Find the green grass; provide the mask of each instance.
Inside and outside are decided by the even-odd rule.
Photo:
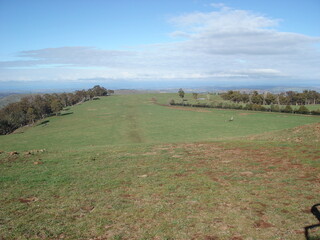
[[[159,99],[170,98],[170,94],[157,95],[147,94],[145,95],[127,95],[107,97],[97,101],[93,101],[70,108],[67,115],[51,117],[45,120],[47,124],[39,124],[35,127],[24,129],[23,133],[0,136],[1,150],[12,151],[22,151],[34,149],[71,149],[86,146],[96,146],[139,143],[155,143],[178,142],[201,141],[214,140],[248,135],[290,128],[311,123],[319,122],[319,117],[298,115],[253,112],[233,110],[206,109],[206,112],[197,112],[165,107],[152,103],[151,98]],[[228,121],[231,116],[235,117],[233,122]]]
[[[320,199],[319,170],[320,166],[319,151],[319,117],[311,116],[210,109],[203,112],[196,112],[192,109],[171,108],[154,104],[150,99],[155,98],[161,103],[171,98],[171,94],[146,94],[107,97],[72,107],[67,111],[71,114],[45,119],[46,123],[22,129],[20,133],[0,137],[0,150],[6,151],[0,155],[0,239],[188,239],[303,239],[303,227],[316,222],[308,209]],[[47,149],[43,152],[35,151],[27,155],[26,150]],[[9,156],[8,151],[19,151],[18,155]],[[234,122],[227,121],[234,115]]]

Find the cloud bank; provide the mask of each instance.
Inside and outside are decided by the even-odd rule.
[[[277,26],[281,24],[281,20],[268,17],[248,11],[232,9],[222,4],[213,4],[211,12],[193,12],[171,18],[168,22],[177,29],[169,35],[173,38],[171,43],[157,44],[145,46],[134,46],[129,50],[107,50],[84,46],[74,46],[42,49],[20,52],[18,56],[19,60],[0,62],[0,80],[4,81],[13,80],[59,80],[63,81],[84,78],[122,79],[136,81],[200,81],[204,79],[209,82],[263,82],[273,81],[282,84],[289,83],[294,79],[314,82],[320,79],[320,54],[319,49],[320,37],[312,37],[297,33],[281,32],[277,30]]]

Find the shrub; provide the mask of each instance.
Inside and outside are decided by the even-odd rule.
[[[252,110],[257,111],[264,111],[265,109],[262,105],[258,104],[252,104]]]
[[[302,114],[309,114],[310,112],[308,108],[307,108],[303,105],[301,106],[300,106],[298,110],[294,111],[297,113]]]
[[[311,113],[313,115],[320,115],[320,109],[316,109],[318,110],[312,110]]]
[[[249,103],[250,104],[246,104],[244,108],[246,110],[254,110],[252,108],[253,104]]]
[[[291,106],[289,105],[287,105],[283,110],[283,112],[288,113],[293,113],[293,110]]]
[[[271,105],[270,109],[272,113],[273,112],[280,112],[280,108],[279,105]]]

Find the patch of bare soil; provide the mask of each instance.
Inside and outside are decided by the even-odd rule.
[[[19,198],[19,201],[22,203],[29,203],[34,202],[40,200],[36,197],[30,197],[26,198]]]
[[[274,227],[274,225],[265,221],[261,219],[259,220],[254,223],[254,227],[259,228],[267,228]]]

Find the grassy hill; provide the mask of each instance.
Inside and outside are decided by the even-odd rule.
[[[0,137],[0,150],[4,151],[0,156],[0,186],[2,190],[0,197],[0,238],[9,239],[216,239],[303,239],[303,226],[316,223],[308,209],[320,199],[320,130],[320,117],[299,115],[225,110],[172,107],[163,106],[174,94],[144,94],[140,95],[122,95],[106,97],[69,108],[62,115],[48,118],[31,127],[26,127],[13,134]],[[231,115],[235,121],[229,122]]]
[[[163,103],[165,98],[170,99],[171,94],[147,94],[145,95],[126,95],[106,97],[96,101],[91,101],[84,104],[75,106],[66,111],[60,116],[50,117],[39,123],[34,127],[21,129],[14,134],[6,136],[0,136],[2,150],[15,151],[23,151],[42,148],[51,149],[70,149],[88,146],[96,146],[141,143],[164,143],[202,141],[206,141],[236,137],[296,127],[302,125],[318,122],[320,117],[287,114],[265,113],[246,111],[173,107],[162,106],[154,103],[154,98]],[[231,117],[235,117],[233,122],[228,121]]]

